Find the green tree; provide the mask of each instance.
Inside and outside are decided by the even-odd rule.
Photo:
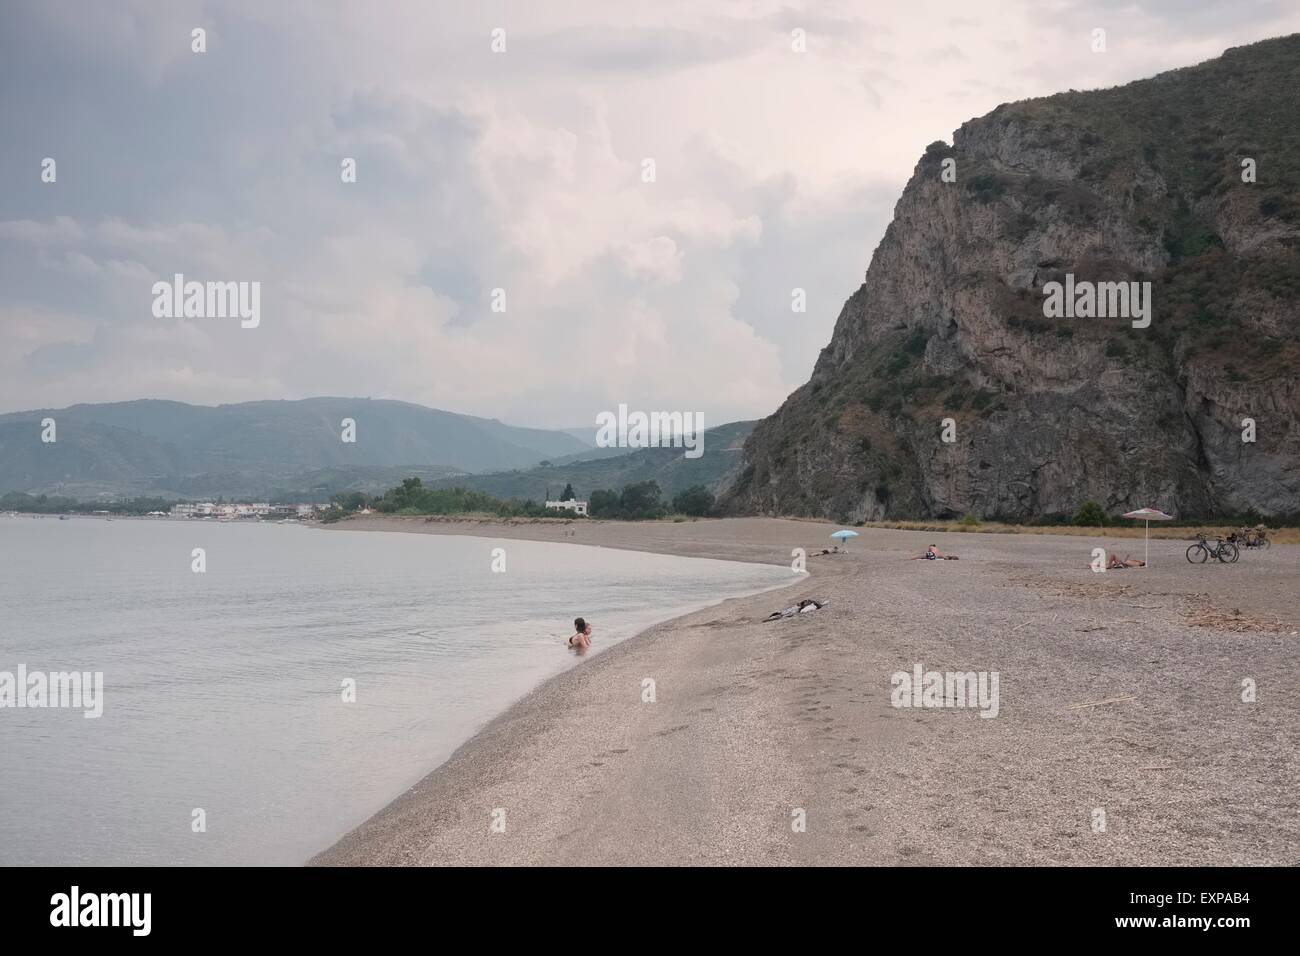
[[[1107,523],[1108,518],[1103,508],[1096,502],[1087,499],[1079,508],[1074,518],[1074,524],[1081,526],[1093,526],[1102,527]]]
[[[566,501],[575,500],[576,496],[571,483],[567,483],[559,499],[561,501]]]
[[[623,517],[620,497],[617,492],[610,490],[593,490],[589,498],[589,513],[592,517],[601,518],[618,518]]]
[[[330,500],[334,504],[346,511],[350,512],[359,510],[368,504],[368,499],[366,495],[360,492],[355,491],[353,492],[341,492],[334,495]]]
[[[672,507],[673,511],[683,514],[696,517],[709,515],[713,510],[715,502],[715,496],[703,485],[695,485],[677,494],[672,501]]]
[[[661,491],[657,482],[652,480],[628,484],[624,487],[620,499],[624,517],[633,520],[643,520],[661,517],[664,511],[664,506],[661,500]]]

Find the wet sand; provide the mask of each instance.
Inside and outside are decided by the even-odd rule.
[[[729,601],[657,626],[544,684],[492,722],[443,765],[312,862],[318,865],[581,864],[1120,864],[1125,865],[1294,864],[1300,861],[1297,747],[1300,741],[1300,546],[1275,546],[1269,553],[1244,553],[1237,565],[1188,565],[1181,541],[1151,541],[1152,568],[1095,574],[1086,567],[1102,538],[862,530],[845,555],[813,556],[790,588]],[[515,524],[372,518],[348,521],[343,529],[524,538],[789,565],[791,549],[827,547],[832,524],[757,518],[672,523],[558,522]],[[926,670],[999,672],[999,714],[986,720],[977,708],[894,708],[889,676],[920,663]],[[828,608],[787,621],[760,623],[761,617],[802,597],[829,598]],[[933,541],[961,561],[907,561]],[[1122,540],[1115,550],[1141,556],[1141,541]],[[1257,685],[1256,702],[1242,702],[1244,679]],[[644,679],[654,680],[655,702],[643,702]],[[802,810],[807,832],[791,827]]]

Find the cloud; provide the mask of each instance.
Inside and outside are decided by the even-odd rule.
[[[641,9],[576,0],[502,6],[440,1],[340,4],[128,0],[111,6],[54,1],[14,9],[0,38],[0,179],[0,408],[159,396],[201,403],[345,393],[403,399],[534,425],[577,426],[623,401],[647,409],[703,411],[709,423],[765,415],[806,378],[846,298],[857,286],[904,183],[926,145],[1003,100],[1126,81],[1296,24],[1295,14],[1263,1],[1250,6],[1259,23],[1234,22],[1198,1],[1182,19],[1165,3],[1058,3],[1046,19],[1031,0],[992,0],[982,20],[963,19],[964,3],[929,0],[863,14],[857,2],[668,2]],[[151,283],[179,272],[199,280],[262,282],[262,324],[254,331],[224,320],[156,320],[151,313]],[[1105,58],[1090,54],[1087,32],[1104,13],[1114,43]],[[208,29],[209,53],[190,53],[190,29]],[[58,183],[39,181],[42,157],[58,159]],[[508,53],[491,53],[490,31],[507,29]],[[792,288],[807,290],[808,312],[791,312]],[[790,30],[807,31],[807,53],[792,50]],[[357,182],[340,180],[343,159],[356,160]],[[505,290],[505,312],[492,310],[495,289]],[[654,182],[642,180],[644,159],[654,160]]]
[[[38,222],[31,220],[13,220],[0,223],[0,241],[5,241],[34,246],[46,246],[63,245],[82,240],[85,234],[80,225],[66,216],[59,216],[47,222]]]

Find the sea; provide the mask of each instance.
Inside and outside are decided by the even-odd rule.
[[[291,524],[0,515],[0,865],[296,865],[325,849],[443,762],[482,726],[540,683],[658,622],[732,597],[789,584],[789,568],[564,544],[426,534],[329,530]],[[35,674],[84,674],[80,696],[68,678],[42,700],[69,706],[3,706],[5,673],[18,697],[20,668],[27,676],[28,704]],[[593,624],[593,652],[581,660],[565,646],[576,615]]]

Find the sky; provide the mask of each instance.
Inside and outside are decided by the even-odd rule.
[[[1289,0],[1022,0],[873,2],[542,0],[311,2],[304,0],[0,0],[0,411],[154,397],[206,404],[330,395],[396,399],[538,427],[589,427],[604,409],[701,412],[707,425],[768,415],[807,378],[844,302],[860,283],[900,193],[926,146],[1005,101],[1119,84],[1214,57],[1229,47],[1300,30],[1300,4]],[[196,282],[260,282],[260,322],[248,329],[236,318],[155,316],[153,284],[179,273]],[[793,289],[805,289],[806,312],[792,311]],[[1093,52],[1093,30],[1106,30],[1106,52]],[[356,182],[343,182],[344,160],[355,160]],[[195,28],[205,30],[205,52],[193,51]],[[55,160],[53,182],[42,181],[46,158]]]

